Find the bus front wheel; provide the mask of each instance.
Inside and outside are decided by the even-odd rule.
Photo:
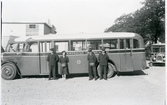
[[[1,69],[2,69],[1,73],[1,77],[6,80],[11,80],[15,78],[17,74],[17,70],[16,66],[12,63],[6,63],[2,65]]]
[[[114,65],[110,63],[108,63],[108,64],[107,77],[110,78],[114,76],[116,69]],[[99,77],[100,75],[100,65],[98,65],[97,70]]]

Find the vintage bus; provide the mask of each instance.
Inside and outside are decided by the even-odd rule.
[[[149,65],[151,66],[156,65],[160,65],[165,66],[165,43],[155,43],[157,44],[152,44],[151,47],[151,52],[150,61]]]
[[[112,77],[116,73],[122,72],[126,72],[138,70],[142,70],[146,68],[146,64],[145,51],[143,39],[140,35],[133,33],[122,33],[124,32],[118,33],[119,32],[114,33],[110,33],[88,34],[66,34],[46,35],[40,36],[20,37],[10,41],[7,46],[4,53],[2,53],[2,58],[3,62],[1,65],[1,75],[3,79],[10,80],[15,78],[17,74],[22,76],[39,75],[48,75],[49,71],[48,67],[48,63],[46,60],[47,55],[50,54],[49,49],[54,47],[56,49],[56,53],[60,56],[63,50],[67,51],[67,55],[70,61],[69,64],[69,73],[71,74],[84,73],[88,73],[87,51],[89,47],[92,47],[93,51],[97,57],[100,52],[101,54],[101,48],[105,48],[110,60],[109,59],[108,66],[108,72],[107,74],[108,78]],[[59,62],[58,64],[58,74],[59,72]],[[99,71],[99,66],[97,66],[97,71]]]

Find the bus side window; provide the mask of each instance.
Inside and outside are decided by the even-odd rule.
[[[133,48],[139,48],[139,41],[137,39],[133,39]]]
[[[27,52],[31,52],[29,46],[30,46],[29,43],[25,43],[24,51]]]
[[[40,52],[45,52],[45,42],[40,42]]]
[[[34,42],[30,43],[30,52],[38,52],[38,43],[37,42]]]
[[[100,50],[101,46],[102,45],[101,40],[90,40],[88,41],[87,42],[87,48],[90,47],[94,50]]]
[[[15,44],[11,44],[7,46],[7,52],[17,52],[17,46],[18,44],[16,42]]]
[[[20,43],[19,42],[17,51],[20,52],[24,52],[25,43]]]
[[[69,45],[68,42],[55,42],[54,45],[56,49],[56,51],[68,51],[69,47],[68,49]]]
[[[40,46],[39,51],[42,52],[50,52],[50,48],[54,47],[51,45],[53,45],[51,41],[46,41],[48,42],[40,42],[40,44],[39,48]],[[38,47],[38,44],[37,45]]]
[[[107,49],[117,49],[118,45],[118,43],[117,39],[113,39],[109,40],[104,40],[103,43],[103,47],[105,47]]]
[[[73,51],[77,51],[86,50],[86,46],[85,41],[71,41],[71,50]]]
[[[130,49],[130,39],[126,39],[126,49]]]
[[[51,43],[53,42],[49,41],[51,42],[45,42],[45,52],[50,52],[50,48],[52,48]]]
[[[120,49],[124,49],[124,39],[120,39]]]

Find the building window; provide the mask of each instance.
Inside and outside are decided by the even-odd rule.
[[[29,25],[29,28],[36,28],[36,25]]]
[[[26,27],[26,36],[35,36],[39,35],[39,25],[37,24],[27,24]]]

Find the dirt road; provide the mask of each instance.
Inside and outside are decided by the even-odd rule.
[[[1,98],[2,96],[1,103],[3,105],[164,105],[165,103],[165,67],[152,67],[149,69],[132,73],[121,73],[119,77],[117,75],[113,78],[106,80],[89,81],[87,77],[78,77],[70,78],[67,80],[61,80],[63,79],[47,81],[49,79],[44,77],[42,78],[27,78],[19,79],[8,81],[2,79],[1,84]]]

